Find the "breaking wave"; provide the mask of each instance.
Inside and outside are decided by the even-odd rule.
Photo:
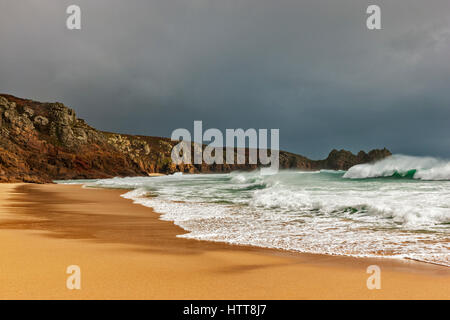
[[[439,181],[450,180],[450,161],[443,160],[430,157],[418,157],[402,155],[395,155],[374,163],[357,165],[352,167],[344,174],[343,178],[356,179],[374,178],[383,177],[406,178],[422,180]]]
[[[450,193],[449,164],[443,160],[396,155],[377,163],[353,167],[348,172],[324,170],[312,172],[284,171],[268,176],[257,172],[235,172],[227,174],[177,174],[168,176],[123,178],[81,181],[87,186],[128,189],[123,197],[133,199],[135,203],[154,208],[161,215],[161,219],[171,221],[187,231],[179,237],[282,249],[310,253],[371,257],[407,258],[450,266]]]

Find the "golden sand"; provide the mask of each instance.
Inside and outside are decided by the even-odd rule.
[[[0,299],[362,299],[450,299],[450,268],[409,261],[401,261],[385,259],[363,259],[301,254],[281,251],[176,238],[183,230],[169,222],[158,220],[158,214],[147,208],[120,197],[124,190],[86,189],[79,186],[55,185],[0,184]],[[66,270],[69,265],[78,265],[81,270],[81,290],[69,290],[66,286]],[[369,290],[366,285],[367,278],[366,267],[376,264],[381,268],[381,290]]]

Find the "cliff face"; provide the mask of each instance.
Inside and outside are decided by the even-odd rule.
[[[105,178],[117,176],[143,176],[153,173],[171,173],[179,171],[192,173],[203,172],[228,172],[234,170],[248,170],[257,168],[257,165],[174,165],[170,159],[172,147],[178,142],[173,142],[166,138],[125,135],[99,131],[91,127],[83,120],[77,118],[74,111],[60,103],[43,103],[3,94],[0,97],[0,182],[15,182],[19,181],[40,183],[60,179],[76,179]],[[367,154],[362,151],[356,155],[344,150],[339,151],[333,150],[326,160],[314,161],[302,156],[286,152],[280,152],[280,167],[308,170],[325,169],[347,169],[356,164],[381,159],[391,154],[387,149],[371,151]]]

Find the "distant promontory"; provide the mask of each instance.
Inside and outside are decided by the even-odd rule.
[[[176,165],[171,162],[171,150],[176,143],[167,138],[130,135],[100,131],[88,125],[84,120],[77,118],[75,112],[61,103],[50,103],[18,98],[8,94],[0,94],[0,182],[24,182],[45,183],[53,180],[106,178],[118,176],[147,176],[154,173],[170,174],[176,172],[194,173],[225,172],[236,170],[255,170],[259,165],[202,164],[198,165],[187,164]],[[378,149],[368,152],[360,151],[357,155],[345,150],[333,150],[325,160],[311,160],[303,156],[280,150],[280,168],[285,169],[312,170],[326,169],[337,170],[346,170],[357,164],[375,161],[391,155],[388,149]]]

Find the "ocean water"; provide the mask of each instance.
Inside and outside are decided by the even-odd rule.
[[[450,162],[431,158],[422,158],[396,155],[374,164],[358,165],[347,171],[332,171],[324,170],[313,172],[283,171],[271,176],[261,175],[259,171],[224,174],[175,175],[156,177],[141,177],[78,181],[65,181],[60,183],[83,183],[87,186],[132,189],[122,196],[133,199],[135,203],[153,208],[161,214],[161,219],[171,221],[187,231],[179,237],[282,249],[310,253],[364,257],[406,258],[450,266]]]

